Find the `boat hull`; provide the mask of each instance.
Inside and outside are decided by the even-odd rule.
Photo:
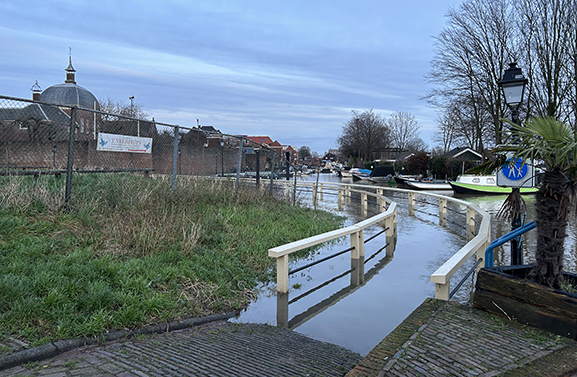
[[[509,187],[505,187],[486,185],[473,184],[458,182],[450,182],[450,185],[454,192],[460,194],[466,194],[489,195],[505,195],[509,194],[513,190]],[[538,188],[525,188],[524,187],[520,188],[520,194],[535,194],[538,190]]]
[[[406,180],[405,183],[408,187],[412,189],[425,190],[452,190],[451,184],[443,182],[438,183],[432,182],[423,182]]]

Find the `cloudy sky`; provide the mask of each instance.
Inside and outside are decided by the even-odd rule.
[[[129,95],[159,122],[193,127],[199,118],[201,125],[211,125],[227,134],[266,135],[281,143],[299,147],[305,145],[321,154],[336,145],[344,123],[351,118],[351,111],[372,109],[386,117],[392,112],[405,111],[414,114],[421,126],[421,138],[431,146],[436,114],[421,98],[432,87],[425,81],[433,51],[433,39],[445,26],[445,15],[449,7],[457,7],[461,0],[294,0],[290,1],[264,0],[154,0],[46,1],[0,1],[0,95],[31,99],[30,89],[36,79],[42,89],[64,81],[70,46],[77,84],[89,89],[99,100],[109,98],[127,103]]]

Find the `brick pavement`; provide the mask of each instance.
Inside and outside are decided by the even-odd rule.
[[[507,320],[467,306],[446,303],[432,299],[428,299],[362,360],[347,376],[351,377],[364,376],[481,376],[485,377],[502,375],[517,376],[570,376],[577,371],[577,342]]]
[[[0,376],[42,376],[47,377],[98,376],[131,377],[142,376],[344,376],[352,377],[367,376],[518,376],[577,377],[577,342],[492,315],[473,308],[428,298],[363,359],[357,354],[338,346],[317,341],[285,329],[268,325],[231,323],[220,321],[176,331],[121,340],[79,348],[44,361],[23,364],[0,372]]]
[[[268,325],[227,323],[222,321],[168,333],[143,336],[133,339],[85,347],[64,353],[50,360],[32,363],[0,371],[0,376],[32,376],[55,377],[89,376],[98,377],[113,376],[117,377],[172,376],[342,376],[348,371],[361,359],[360,355],[335,345],[314,340],[285,329]]]

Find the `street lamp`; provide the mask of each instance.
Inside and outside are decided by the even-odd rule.
[[[224,139],[222,138],[220,139],[221,153],[221,174],[224,178],[224,152],[223,154],[224,148]]]
[[[132,118],[134,117],[133,108],[133,102],[134,96],[130,96],[129,98],[130,102],[130,117]],[[131,119],[130,122],[130,134],[132,137],[133,131],[133,119]]]
[[[504,73],[502,79],[497,83],[502,89],[506,104],[509,106],[512,112],[512,122],[519,125],[518,113],[518,109],[523,100],[525,88],[528,81],[524,76],[521,69],[517,67],[515,62],[509,64],[509,68]]]
[[[509,64],[509,68],[504,73],[502,79],[497,83],[502,89],[505,98],[505,102],[511,110],[513,123],[519,124],[518,109],[523,100],[525,88],[528,81],[524,76],[521,69],[517,67],[515,62]],[[521,237],[511,240],[511,265],[519,265],[523,264],[523,258]],[[521,226],[521,212],[513,213],[511,228],[513,231]],[[520,201],[522,200],[519,191],[519,187],[513,187],[511,198],[515,198]],[[513,143],[518,143],[518,140],[513,139]],[[522,208],[519,204],[516,208]]]

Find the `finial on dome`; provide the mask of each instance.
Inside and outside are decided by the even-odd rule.
[[[32,97],[34,101],[40,101],[40,95],[42,91],[42,90],[37,81],[36,79],[35,82],[33,86],[31,88],[32,93],[33,91],[33,95]]]
[[[66,77],[65,83],[67,83],[76,84],[75,79],[75,73],[74,75],[75,70],[72,65],[71,58],[71,47],[69,47],[69,64],[67,68],[64,70],[67,72]]]

